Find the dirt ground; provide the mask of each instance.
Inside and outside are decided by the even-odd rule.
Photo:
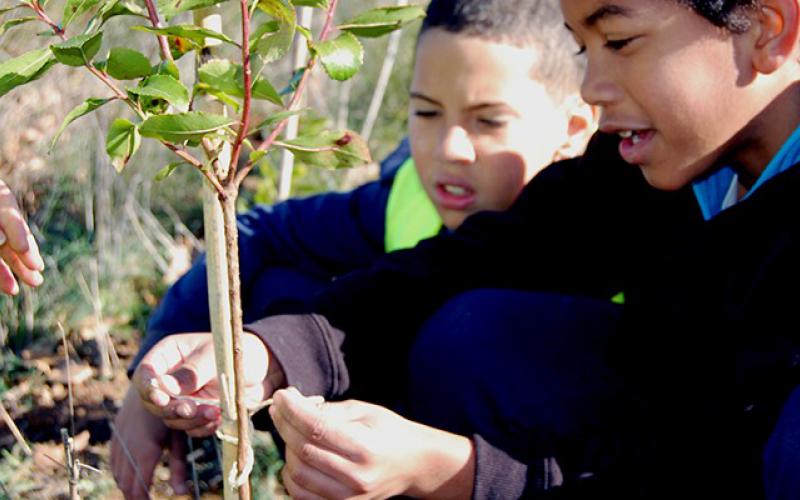
[[[64,449],[60,430],[74,428],[74,438],[77,460],[89,467],[81,467],[81,479],[78,487],[81,498],[118,499],[124,498],[115,485],[109,466],[109,443],[112,438],[111,423],[128,387],[125,369],[138,348],[133,341],[114,342],[119,363],[112,363],[109,379],[100,377],[98,350],[94,341],[81,342],[70,349],[70,378],[74,411],[72,420],[62,343],[54,340],[40,342],[16,356],[5,352],[1,365],[8,389],[3,394],[3,404],[30,447],[30,456],[5,423],[0,423],[0,498],[52,499],[69,498]],[[256,453],[259,458],[252,481],[255,498],[285,498],[276,479],[280,464],[279,458],[268,434],[258,432]],[[169,471],[163,462],[156,471],[150,497],[154,499],[171,498],[193,499],[196,495],[174,496],[168,484]],[[210,464],[199,464],[201,493],[197,498],[219,498],[219,491],[208,483],[215,483],[219,476],[209,475]]]

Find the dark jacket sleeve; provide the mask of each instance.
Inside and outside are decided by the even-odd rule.
[[[271,206],[260,206],[239,217],[239,241],[242,294],[245,321],[257,320],[272,301],[306,298],[326,285],[335,277],[352,270],[368,266],[384,253],[385,209],[396,168],[379,180],[345,193],[328,193],[301,199],[290,200]],[[201,256],[188,272],[173,285],[149,320],[146,337],[129,371],[133,370],[149,349],[167,335],[180,332],[208,331],[210,327],[208,305],[205,256]],[[280,288],[264,286],[265,281],[269,283],[280,282]]]

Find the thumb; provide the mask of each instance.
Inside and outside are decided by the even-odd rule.
[[[175,395],[190,395],[203,388],[216,379],[216,368],[214,351],[212,342],[204,342],[196,347],[179,363],[167,374],[162,377],[163,385]]]

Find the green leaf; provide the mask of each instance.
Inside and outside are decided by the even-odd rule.
[[[197,72],[201,90],[214,92],[215,91],[236,97],[244,97],[243,71],[241,66],[222,59],[214,59],[203,65]],[[252,86],[252,98],[268,100],[278,105],[283,105],[282,99],[270,83],[263,78],[259,78]]]
[[[282,96],[295,92],[297,88],[305,73],[307,69],[305,66],[295,70],[292,75],[286,87],[278,93]]]
[[[103,7],[100,12],[102,16],[103,21],[107,21],[111,17],[126,15],[147,18],[146,12],[142,7],[131,1],[120,1],[113,3],[106,4],[113,6],[110,8]]]
[[[159,170],[154,179],[154,180],[159,182],[164,180],[170,176],[177,168],[186,162],[181,161],[171,163]]]
[[[90,62],[100,49],[102,44],[102,31],[94,34],[77,35],[62,43],[50,46],[50,48],[58,61],[69,66],[81,66]]]
[[[23,5],[16,5],[16,6],[0,8],[0,15],[2,15],[12,11],[23,7]]]
[[[395,6],[375,8],[361,14],[336,27],[341,30],[350,32],[361,37],[379,37],[401,28],[405,24],[425,17],[425,11],[421,6]]]
[[[34,16],[24,17],[11,19],[1,24],[0,25],[0,36],[4,35],[6,31],[12,28],[23,24],[32,21],[36,21],[39,19]]]
[[[64,7],[63,16],[62,27],[65,28],[77,17],[90,10],[97,5],[100,0],[67,0]]]
[[[111,18],[119,16],[130,16],[139,17],[147,19],[147,15],[143,9],[131,1],[115,0],[107,0],[89,22],[86,32],[91,32],[103,25]]]
[[[316,7],[326,9],[330,6],[328,0],[294,0],[293,3],[296,6],[303,6]]]
[[[0,96],[3,96],[16,87],[26,84],[39,78],[46,73],[55,62],[54,56],[48,47],[27,52],[15,58],[0,63]]]
[[[297,28],[296,12],[291,3],[285,0],[259,0],[258,5],[259,9],[274,19],[279,25],[279,29],[274,32],[268,33],[259,39],[253,46],[251,51],[259,54],[265,64],[278,60],[288,53],[289,49],[293,43],[295,32]]]
[[[281,111],[273,114],[268,117],[254,128],[254,131],[259,129],[271,127],[277,124],[281,121],[292,116],[301,114],[307,111],[309,108],[301,108],[303,109]]]
[[[140,131],[143,136],[156,138],[177,143],[189,140],[198,140],[208,134],[235,123],[236,120],[224,116],[195,112],[153,116],[147,119],[140,127]]]
[[[285,0],[258,0],[258,8],[263,12],[279,22],[288,24],[292,23],[296,24],[296,12],[294,8],[293,2]]]
[[[150,62],[146,56],[135,50],[123,47],[116,47],[111,49],[107,64],[107,72],[114,78],[120,80],[126,80],[144,77],[152,74],[152,68]]]
[[[178,14],[184,12],[201,8],[208,7],[221,3],[226,0],[158,0],[158,11],[168,20]]]
[[[251,152],[249,156],[249,162],[253,163],[257,163],[259,161],[265,156],[266,156],[266,152],[261,150],[257,150],[252,152]]]
[[[259,25],[258,25],[256,29],[251,33],[250,38],[250,45],[252,46],[256,44],[258,40],[264,36],[264,35],[277,32],[280,28],[280,24],[276,21],[272,20]]]
[[[265,100],[269,101],[279,106],[283,106],[283,102],[281,97],[276,90],[270,83],[270,82],[263,78],[259,78],[252,84],[252,96],[254,99]]]
[[[181,82],[170,76],[166,75],[153,75],[142,82],[141,86],[127,89],[129,93],[140,96],[144,96],[164,100],[175,106],[184,106],[188,105],[189,99],[189,94],[187,89]]]
[[[110,101],[115,100],[112,98],[89,98],[83,103],[71,110],[66,116],[51,142],[50,149],[52,151],[61,135],[68,125],[77,119],[101,107]]]
[[[205,45],[205,39],[208,38],[216,39],[239,47],[239,44],[226,35],[209,29],[203,28],[193,25],[174,25],[169,27],[154,28],[146,26],[134,26],[132,29],[151,33],[172,36],[180,38],[188,39],[202,47]]]
[[[152,74],[159,74],[171,76],[177,80],[180,80],[180,76],[178,67],[174,62],[170,61],[163,61],[152,67]]]
[[[312,48],[319,56],[321,62],[326,72],[332,79],[340,81],[347,80],[356,74],[363,64],[364,51],[360,41],[351,33],[345,32],[335,39],[326,41],[312,46]]]
[[[292,140],[280,142],[276,141],[274,145],[287,149],[293,153],[298,160],[308,165],[321,167],[330,169],[347,168],[367,164],[372,161],[367,144],[359,135],[351,131],[325,131],[321,133],[309,136],[302,136]]]
[[[106,138],[106,150],[110,157],[111,161],[117,172],[121,173],[133,155],[139,148],[141,141],[141,137],[136,125],[125,119],[116,119],[112,124]]]

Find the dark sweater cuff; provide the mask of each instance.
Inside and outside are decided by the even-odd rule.
[[[478,435],[474,435],[473,440],[475,444],[476,462],[476,473],[472,498],[476,500],[499,499],[520,498],[525,490],[528,466],[516,460],[503,451],[493,446]]]
[[[283,315],[269,317],[245,326],[244,329],[259,336],[266,344],[274,358],[280,363],[289,386],[295,387],[305,395],[321,395],[327,399],[332,399],[342,394],[349,385],[349,379],[341,351],[341,345],[344,338],[344,333],[330,326],[324,317],[311,314],[302,315]]]

